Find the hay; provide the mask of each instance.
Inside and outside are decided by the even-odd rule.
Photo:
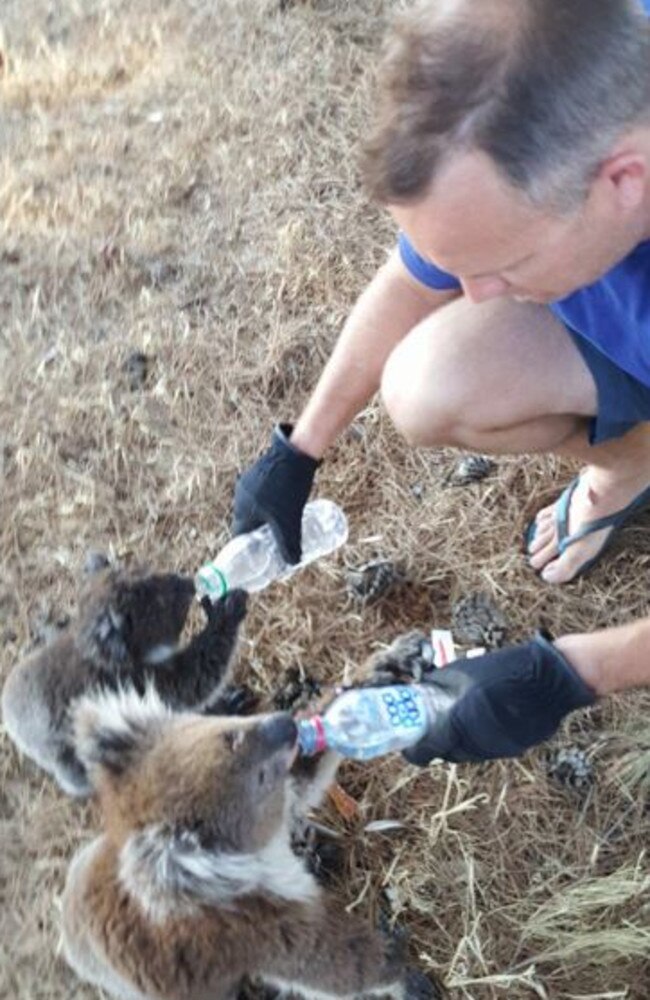
[[[2,11],[0,213],[1,390],[0,395],[0,665],[3,677],[28,645],[37,616],[54,618],[72,610],[79,571],[88,548],[191,572],[227,538],[233,476],[263,447],[273,421],[297,414],[351,304],[392,244],[392,226],[359,191],[353,150],[364,125],[373,61],[391,4],[386,0],[296,3],[182,0],[61,0],[54,13],[48,0],[5,0]],[[625,728],[648,711],[650,698],[641,694],[615,699],[568,723],[559,739],[589,750],[597,780],[585,798],[549,783],[542,750],[518,762],[416,771],[395,760],[344,767],[341,784],[359,802],[358,818],[346,823],[330,804],[322,821],[343,833],[348,866],[338,889],[347,907],[376,914],[386,889],[397,919],[410,930],[414,958],[447,978],[453,998],[643,998],[648,993],[648,739]],[[341,502],[350,516],[351,540],[343,554],[254,599],[239,671],[266,697],[290,665],[332,683],[401,630],[449,623],[452,603],[466,592],[484,590],[506,613],[515,640],[542,622],[554,630],[593,629],[647,613],[648,523],[626,532],[628,547],[588,580],[564,590],[544,589],[523,567],[517,541],[526,519],[567,477],[561,461],[504,458],[490,478],[461,490],[445,487],[455,455],[407,452],[374,401],[336,447],[319,476],[319,492]],[[94,830],[93,809],[66,800],[1,738],[0,997],[90,998],[57,956],[57,902],[70,853]],[[345,594],[344,568],[380,557],[400,562],[411,582],[395,596],[360,609]],[[133,389],[127,361],[136,351],[148,356],[146,381]],[[366,830],[368,822],[396,819],[404,828]]]

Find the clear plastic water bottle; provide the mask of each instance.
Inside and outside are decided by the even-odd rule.
[[[304,508],[302,522],[302,558],[299,564],[288,564],[284,560],[268,525],[264,525],[249,533],[235,537],[226,545],[215,559],[200,569],[195,580],[198,597],[208,596],[214,602],[225,593],[236,588],[242,588],[250,592],[259,591],[273,581],[287,577],[314,560],[335,550],[346,541],[348,534],[348,524],[344,513],[335,503],[326,499],[318,499],[307,504]]]
[[[382,687],[350,689],[344,692],[320,715],[298,722],[298,742],[301,754],[309,756],[330,748],[345,757],[361,760],[369,759],[411,746],[421,739],[439,712],[448,709],[454,698],[447,693],[429,685],[391,685]]]

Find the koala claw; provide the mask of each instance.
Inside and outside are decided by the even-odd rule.
[[[201,605],[210,623],[216,627],[221,627],[227,623],[236,625],[244,619],[247,611],[248,593],[242,589],[236,589],[220,597],[214,604],[207,595],[201,598]]]
[[[405,982],[405,1000],[437,1000],[441,995],[439,991],[423,972],[408,966],[406,971]]]
[[[391,920],[388,911],[382,907],[377,920],[377,924],[381,933],[388,938],[402,946],[408,942],[408,932],[405,926],[399,923],[391,924]]]
[[[225,613],[230,620],[236,624],[243,620],[247,612],[248,602],[248,592],[240,587],[224,595],[224,607]]]
[[[83,565],[83,572],[86,576],[90,576],[100,572],[110,566],[110,560],[105,553],[95,550],[89,550],[86,554]]]
[[[391,927],[388,916],[385,912],[380,912],[377,927],[385,942],[385,950],[386,958],[392,962],[403,962],[407,951],[408,939],[406,930],[402,927],[398,925]]]
[[[407,681],[419,682],[435,668],[433,660],[433,650],[428,636],[421,631],[412,631],[396,638],[390,646],[372,661],[369,682],[376,685]]]
[[[259,697],[249,688],[245,685],[228,685],[219,695],[215,701],[210,703],[202,709],[202,714],[209,715],[238,716],[250,714],[256,707]]]

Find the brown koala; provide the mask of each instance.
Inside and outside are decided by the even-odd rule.
[[[170,713],[151,689],[142,699],[132,691],[85,697],[76,707],[75,724],[77,750],[97,790],[105,819],[105,833],[76,853],[69,870],[62,905],[64,955],[79,976],[123,1000],[225,1000],[236,995],[243,977],[254,977],[273,987],[320,999],[367,996],[432,996],[429,981],[405,968],[401,941],[374,929],[323,891],[290,846],[291,819],[317,805],[335,774],[338,758],[328,753],[315,764],[310,776],[292,774],[298,729],[287,712],[241,719]]]
[[[195,591],[192,579],[173,574],[148,575],[142,570],[105,569],[94,574],[80,596],[78,617],[51,642],[19,662],[9,674],[2,693],[2,713],[4,725],[19,749],[54,776],[61,788],[72,795],[86,795],[92,791],[83,766],[75,752],[72,740],[70,710],[76,699],[93,688],[115,689],[126,681],[142,692],[150,680],[166,704],[172,707],[198,707],[210,700],[212,711],[219,708],[212,703],[226,682],[240,624],[245,615],[247,594],[236,590],[212,606],[208,600],[203,605],[207,618],[205,629],[180,650],[176,649]]]

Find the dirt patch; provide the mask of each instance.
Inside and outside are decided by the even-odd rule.
[[[320,2],[152,0],[4,0],[2,11],[0,249],[0,665],[3,677],[29,644],[44,607],[54,625],[71,611],[85,553],[92,548],[171,570],[193,571],[227,539],[234,477],[264,445],[274,422],[296,416],[355,298],[395,240],[389,220],[360,194],[355,149],[364,130],[374,58],[392,5],[386,0]],[[393,916],[409,929],[415,959],[446,978],[453,998],[642,999],[649,983],[648,859],[650,742],[647,695],[632,695],[605,703],[569,722],[553,747],[580,747],[595,775],[581,795],[551,777],[542,750],[516,762],[473,767],[432,766],[422,773],[395,759],[344,766],[340,784],[357,805],[346,819],[332,802],[320,820],[341,835],[345,870],[335,883],[348,907],[375,915],[388,892]],[[553,630],[592,629],[646,614],[650,542],[647,519],[625,532],[625,546],[588,580],[563,590],[547,590],[525,569],[518,548],[526,519],[565,482],[569,470],[561,462],[504,458],[480,480],[475,466],[462,468],[463,488],[449,488],[457,454],[408,452],[375,402],[361,414],[319,472],[318,491],[345,506],[352,530],[346,551],[254,598],[236,677],[268,701],[286,676],[331,685],[400,632],[450,624],[454,603],[479,591],[507,613],[508,640],[521,639],[542,623]],[[97,828],[93,808],[66,800],[1,737],[0,996],[34,1000],[91,997],[57,957],[58,901],[70,855]],[[364,604],[349,597],[345,571],[380,558],[402,567],[408,583]]]

